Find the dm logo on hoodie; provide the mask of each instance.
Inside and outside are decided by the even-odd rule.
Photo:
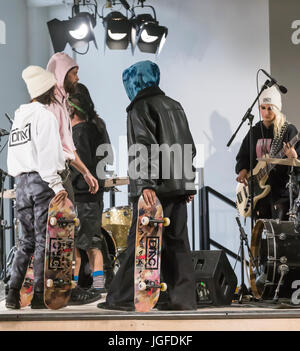
[[[10,147],[19,145],[27,143],[29,141],[31,141],[31,123],[29,123],[22,129],[17,128],[11,131],[9,139],[9,145]]]

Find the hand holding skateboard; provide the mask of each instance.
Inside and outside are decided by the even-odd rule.
[[[165,291],[167,287],[166,283],[161,283],[160,280],[161,252],[162,236],[162,227],[170,224],[170,220],[163,217],[163,211],[161,203],[155,193],[152,189],[147,189],[143,191],[144,197],[141,194],[138,204],[138,215],[136,231],[135,269],[135,295],[134,299],[136,311],[143,312],[148,312],[154,307],[158,300],[160,291]],[[146,204],[145,197],[147,197],[148,204]],[[154,204],[151,202],[155,199]]]

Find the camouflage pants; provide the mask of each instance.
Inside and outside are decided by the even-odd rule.
[[[44,266],[45,250],[46,228],[48,212],[48,207],[51,200],[55,195],[52,189],[49,188],[48,183],[44,182],[36,171],[22,174],[15,179],[17,187],[16,190],[16,213],[21,225],[21,232],[19,240],[19,246],[14,259],[9,287],[20,290],[23,283],[26,272],[31,256],[34,255],[34,290],[42,292],[44,288]]]

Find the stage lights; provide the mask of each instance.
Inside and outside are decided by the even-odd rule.
[[[59,21],[58,19],[54,19],[47,23],[53,47],[55,52],[63,51],[67,43],[74,49],[77,49],[87,44],[91,41],[93,41],[97,49],[97,45],[93,29],[96,24],[96,20],[90,13],[86,12],[80,12],[70,19],[65,21]]]
[[[138,45],[140,51],[150,53],[154,53],[159,55],[164,44],[168,33],[168,29],[164,26],[160,26],[158,21],[149,14],[140,14],[132,21],[133,23],[131,36],[133,53]]]
[[[55,52],[63,51],[68,43],[74,51],[93,40],[97,49],[97,45],[93,29],[96,25],[96,16],[102,19],[105,31],[104,50],[107,47],[112,50],[126,50],[130,44],[133,55],[137,46],[141,52],[150,53],[158,55],[164,45],[168,32],[167,28],[160,25],[156,18],[156,14],[153,6],[144,6],[145,0],[137,0],[142,6],[132,6],[131,8],[126,0],[106,0],[106,4],[102,7],[102,16],[98,14],[97,7],[97,0],[91,3],[91,0],[74,0],[74,4],[72,8],[72,17],[65,21],[61,21],[57,19],[47,22],[48,28],[53,46]],[[135,15],[135,9],[139,7],[143,8],[147,7],[152,9],[154,15],[148,14]],[[79,12],[79,6],[95,6],[95,13],[83,12]],[[121,4],[126,11],[126,16],[118,11],[113,11],[113,6]],[[112,9],[110,13],[104,17],[103,12],[104,7]],[[130,18],[127,14],[130,13]]]
[[[123,14],[119,12],[113,11],[104,18],[103,23],[105,30],[105,43],[109,49],[114,50],[124,50],[128,48],[129,43],[131,24],[127,17],[123,15]]]

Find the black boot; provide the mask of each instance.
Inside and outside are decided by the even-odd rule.
[[[15,289],[10,288],[6,297],[6,308],[13,309],[19,309],[21,308],[20,303],[20,291]]]
[[[44,302],[44,296],[43,292],[38,292],[34,291],[33,300],[32,298],[31,304],[31,308],[34,309],[47,309],[47,307]]]

